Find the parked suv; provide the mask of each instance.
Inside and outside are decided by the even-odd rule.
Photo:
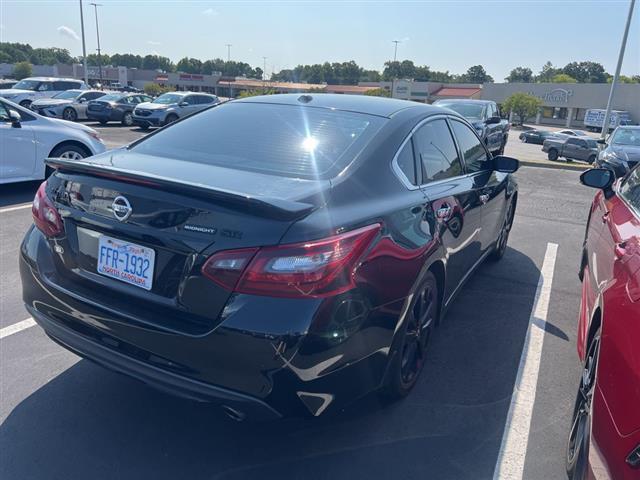
[[[496,102],[485,100],[457,99],[449,100],[438,100],[433,104],[443,107],[448,108],[455,111],[467,119],[473,126],[479,136],[493,155],[502,155],[507,142],[510,126],[508,120],[502,120]]]
[[[86,119],[86,113],[88,102],[96,99],[105,96],[106,92],[95,90],[70,90],[59,93],[51,98],[36,100],[31,105],[31,109],[44,116],[58,118],[62,118],[69,121],[75,121],[79,119]]]
[[[197,112],[220,102],[217,96],[203,93],[181,92],[170,92],[161,95],[150,103],[144,103],[139,105],[134,109],[133,116],[134,123],[143,129],[147,129],[152,126],[160,126],[171,123],[176,120],[187,115]]]
[[[548,159],[554,161],[561,157],[565,158],[569,161],[574,160],[580,160],[585,161],[591,164],[595,161],[598,154],[598,145],[596,140],[589,137],[568,137],[566,138],[550,138],[544,141],[542,150],[548,154]]]
[[[151,101],[152,97],[144,94],[134,93],[114,93],[104,96],[96,100],[90,101],[87,108],[87,119],[96,120],[103,125],[111,121],[119,121],[125,126],[129,126],[133,125],[133,110],[138,104]]]
[[[619,177],[623,176],[640,162],[640,126],[626,126],[617,128],[606,140],[598,140],[598,142],[607,146],[599,153],[595,166],[611,169]]]
[[[0,90],[0,97],[3,97],[25,108],[29,108],[32,102],[38,99],[46,98],[50,98],[61,92],[72,89],[86,90],[88,87],[83,81],[70,78],[40,77],[32,77],[21,80],[9,89]]]

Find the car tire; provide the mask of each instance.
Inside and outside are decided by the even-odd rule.
[[[99,124],[101,125],[105,125],[109,122],[106,120],[99,120]]]
[[[601,329],[599,328],[588,346],[583,367],[580,383],[576,399],[567,443],[566,458],[566,470],[569,480],[575,480],[587,478],[591,421],[591,413],[593,395],[596,383],[597,369],[600,347]]]
[[[28,109],[30,109],[32,102],[29,100],[23,100],[18,104],[22,107]]]
[[[132,112],[124,112],[121,122],[123,126],[129,127],[133,125],[133,117]]]
[[[398,338],[398,346],[390,362],[384,385],[380,393],[388,400],[395,400],[405,397],[415,385],[424,366],[429,342],[440,312],[440,298],[438,292],[438,284],[435,276],[431,272],[427,272],[411,301],[411,305],[407,310],[406,317]]]
[[[516,198],[514,197],[508,204],[505,214],[505,218],[493,251],[489,258],[494,261],[498,261],[503,258],[506,251],[509,235],[512,228],[515,215],[516,205]]]
[[[522,142],[524,143],[528,143],[528,140],[526,136],[522,136],[524,137],[521,137]]]
[[[148,124],[143,124],[139,125],[140,130],[145,131],[149,130],[149,128],[150,128]]]
[[[596,155],[591,155],[587,160],[587,161],[589,164],[593,164],[594,163],[596,159]]]
[[[559,157],[557,149],[553,148],[549,150],[548,155],[548,159],[552,161],[556,161],[558,158]]]
[[[53,150],[49,156],[52,158],[63,158],[69,160],[80,160],[87,157],[91,156],[91,152],[86,149],[86,148],[76,144],[67,143],[58,146]]]
[[[175,114],[170,114],[165,118],[164,125],[168,125],[176,121],[179,117]]]
[[[78,117],[77,113],[74,108],[68,107],[64,109],[62,116],[64,120],[72,121],[74,122],[76,121]]]

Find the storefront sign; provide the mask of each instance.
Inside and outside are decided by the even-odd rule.
[[[201,81],[205,80],[203,75],[191,74],[180,74],[179,80],[192,81]]]
[[[534,92],[529,92],[530,95],[540,98],[543,102],[548,103],[562,103],[567,104],[571,96],[573,96],[573,90],[568,90],[560,88],[557,88],[542,94],[537,94]]]

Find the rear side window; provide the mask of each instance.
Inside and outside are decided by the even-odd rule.
[[[452,120],[451,122],[454,133],[458,142],[459,147],[464,159],[468,174],[491,169],[491,164],[490,159],[483,145],[470,127],[458,121]]]
[[[88,101],[96,99],[104,96],[105,94],[102,92],[90,92],[83,95],[82,94],[82,98],[84,98]]]
[[[416,154],[422,169],[422,183],[449,178],[461,175],[462,171],[455,144],[446,121],[442,119],[438,119],[427,123],[420,127],[413,135],[414,146]]]
[[[415,161],[413,152],[413,148],[411,140],[404,145],[402,149],[399,153],[396,161],[399,168],[410,183],[416,186],[418,181],[416,174]]]
[[[355,156],[370,140],[386,120],[376,116],[311,107],[243,102],[231,102],[193,116],[149,137],[131,148],[139,153],[230,168],[298,178],[317,179],[332,179],[353,160]]]
[[[209,104],[213,102],[215,98],[204,95],[198,95],[197,97],[196,95],[197,103],[200,104]]]

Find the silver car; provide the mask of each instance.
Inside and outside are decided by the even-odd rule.
[[[203,93],[185,92],[168,92],[158,97],[151,102],[143,103],[139,105],[134,109],[133,116],[133,122],[144,130],[152,126],[159,127],[173,122],[183,117],[220,103],[220,101],[217,96]]]
[[[56,118],[60,118],[71,121],[88,119],[86,113],[88,102],[104,96],[107,92],[96,90],[69,90],[59,93],[51,98],[36,100],[31,105],[32,110],[44,116]]]

